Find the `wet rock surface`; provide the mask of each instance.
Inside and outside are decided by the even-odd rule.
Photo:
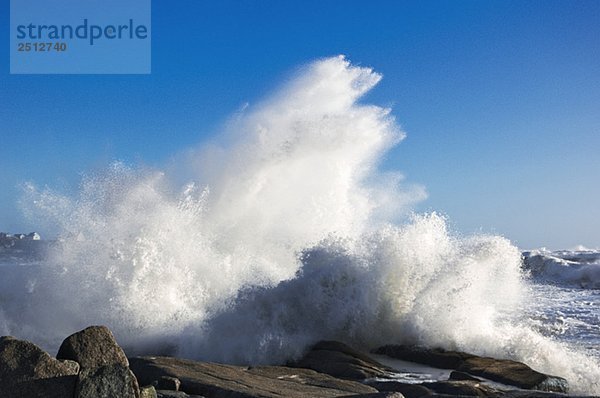
[[[321,341],[313,346],[302,359],[291,366],[310,369],[336,377],[345,379],[356,380],[363,380],[368,378],[381,377],[387,377],[393,370],[371,358],[367,355],[352,348],[345,344],[334,341]]]
[[[568,382],[563,378],[545,374],[534,370],[525,364],[516,361],[475,356],[467,353],[437,349],[431,349],[420,347],[396,345],[389,345],[378,348],[374,353],[386,355],[393,358],[424,364],[438,368],[459,370],[463,375],[479,376],[490,380],[524,389],[538,390],[564,393],[568,392]]]
[[[528,366],[519,362],[508,360],[500,360],[492,358],[478,357],[474,357],[466,360],[460,365],[459,370],[476,376],[480,376],[491,380],[506,384],[513,385],[520,388],[556,392],[568,392],[568,383],[564,378],[543,374],[532,369]]]
[[[372,353],[386,355],[392,358],[428,365],[436,368],[447,369],[457,369],[466,359],[474,357],[474,355],[460,352],[448,351],[438,348],[429,349],[424,347],[401,345],[386,345],[374,350]]]

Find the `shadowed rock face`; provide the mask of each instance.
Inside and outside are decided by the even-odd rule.
[[[205,398],[205,397],[198,395],[189,395],[181,391],[163,390],[157,390],[157,398]]]
[[[141,384],[151,384],[163,376],[176,377],[181,381],[180,389],[188,394],[202,395],[208,397],[230,398],[269,397],[334,397],[373,393],[378,391],[373,388],[356,382],[337,379],[333,377],[310,370],[275,366],[245,367],[199,362],[169,357],[137,357],[130,359],[130,365]]]
[[[449,380],[460,381],[474,381],[478,382],[482,380],[467,373],[458,371],[452,371],[449,376]]]
[[[543,374],[520,362],[509,360],[502,360],[477,356],[461,352],[447,351],[440,349],[430,349],[411,346],[390,345],[381,347],[374,351],[376,353],[407,361],[416,362],[439,368],[453,369],[476,376],[480,376],[490,380],[526,389],[567,393],[568,389],[568,383],[564,378]]]
[[[292,365],[296,367],[312,369],[319,372],[328,374],[339,378],[353,380],[363,380],[368,378],[381,377],[387,377],[390,373],[391,369],[379,363],[367,355],[356,350],[342,343],[334,341],[321,341],[313,346],[311,350],[300,360]]]
[[[129,368],[129,363],[125,354],[116,341],[111,331],[103,326],[91,326],[66,338],[60,348],[56,358],[76,360],[82,367],[77,379],[76,398],[116,397],[123,398],[140,398],[139,386],[136,378]]]
[[[179,391],[180,386],[181,384],[180,380],[174,377],[164,376],[157,380],[156,386],[158,390],[166,390]]]
[[[32,343],[10,337],[0,337],[0,389],[2,397],[55,398],[69,398],[73,397],[79,366],[76,362],[56,360]]]
[[[499,391],[483,384],[472,381],[440,381],[442,382],[424,383],[421,385],[431,390],[438,394],[443,394],[455,396],[468,396],[491,397],[495,397],[499,396]]]
[[[106,365],[95,368],[83,369],[79,374],[76,391],[76,398],[89,398],[108,397],[131,398],[140,398],[139,387],[135,376],[128,367],[117,364],[115,365]]]
[[[419,363],[442,369],[457,369],[466,359],[474,357],[473,355],[461,352],[449,351],[437,348],[432,349],[414,346],[394,345],[386,345],[373,351],[372,353],[386,355],[390,357],[412,362]]]

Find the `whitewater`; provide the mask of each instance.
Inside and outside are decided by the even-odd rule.
[[[504,237],[488,235],[462,236],[451,232],[443,214],[412,214],[411,206],[427,197],[424,187],[407,184],[399,172],[382,172],[379,166],[385,154],[406,136],[389,109],[359,101],[382,77],[370,68],[353,66],[342,56],[318,60],[299,69],[285,84],[261,102],[234,114],[214,140],[183,152],[164,168],[134,167],[116,162],[105,170],[86,174],[74,195],[27,183],[21,204],[27,217],[58,232],[59,240],[48,249],[40,262],[0,267],[0,332],[33,341],[54,352],[64,337],[91,324],[106,324],[129,351],[139,353],[166,350],[181,357],[244,364],[281,363],[300,356],[308,345],[323,339],[340,340],[364,350],[391,343],[416,343],[523,361],[538,370],[568,378],[573,392],[600,393],[600,368],[597,353],[577,338],[563,338],[554,328],[553,306],[548,300],[557,290],[544,291],[523,263],[521,251]],[[590,297],[592,313],[600,300]]]

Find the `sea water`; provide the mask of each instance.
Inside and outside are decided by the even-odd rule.
[[[549,251],[545,249],[537,250],[524,252],[524,268],[530,276],[529,290],[532,300],[528,305],[524,305],[524,312],[531,322],[541,333],[580,348],[600,360],[600,250],[573,250]]]
[[[445,217],[437,213],[412,214],[410,205],[427,197],[424,188],[405,184],[400,173],[382,172],[377,166],[387,151],[405,137],[389,109],[359,101],[382,77],[369,68],[353,66],[341,56],[316,61],[302,68],[274,94],[234,115],[214,141],[176,155],[171,164],[159,169],[128,166],[117,162],[103,171],[86,174],[75,194],[26,184],[22,202],[25,215],[58,231],[57,241],[45,251],[42,260],[2,267],[0,282],[0,333],[32,340],[53,353],[64,337],[91,324],[109,325],[122,345],[135,352],[155,352],[167,348],[182,357],[237,363],[281,363],[301,355],[308,345],[322,339],[337,339],[364,350],[392,343],[422,344],[523,361],[538,370],[566,377],[576,392],[599,392],[600,368],[597,349],[598,302],[594,280],[581,284],[544,277],[507,238],[489,235],[459,236],[449,231]]]

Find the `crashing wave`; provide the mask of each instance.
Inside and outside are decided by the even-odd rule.
[[[167,170],[135,169],[117,163],[105,172],[86,176],[76,196],[27,185],[23,203],[29,215],[59,228],[62,238],[41,268],[17,273],[6,272],[0,282],[0,330],[54,348],[63,337],[90,324],[107,324],[125,346],[141,350],[163,344],[174,344],[180,356],[243,363],[279,362],[296,356],[309,344],[322,339],[337,339],[365,349],[384,343],[411,342],[521,360],[544,372],[565,376],[580,391],[599,391],[600,367],[586,353],[538,334],[522,317],[520,306],[528,300],[519,251],[508,240],[495,236],[459,237],[448,230],[445,218],[434,213],[409,217],[411,204],[426,197],[423,187],[405,185],[399,173],[383,173],[377,167],[386,152],[405,136],[387,109],[358,101],[382,78],[369,68],[352,66],[343,56],[314,61],[274,95],[256,106],[247,108],[226,126],[222,141],[191,150]]]
[[[548,251],[544,249],[528,251],[523,252],[523,260],[524,268],[530,272],[533,277],[547,281],[586,288],[593,289],[600,289],[600,251],[593,250],[575,251]]]

